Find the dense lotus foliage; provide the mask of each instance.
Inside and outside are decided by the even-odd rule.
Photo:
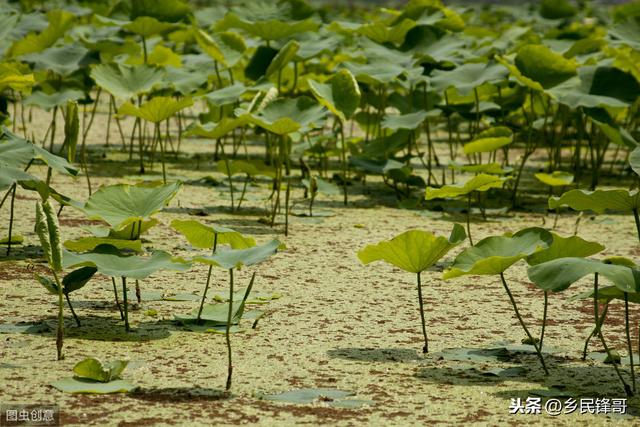
[[[465,215],[467,228],[455,223],[448,239],[428,230],[397,230],[397,236],[362,248],[356,255],[364,265],[381,260],[416,275],[424,353],[428,352],[426,296],[430,280],[444,280],[453,292],[464,292],[465,277],[492,276],[502,286],[524,335],[523,344],[530,346],[546,375],[560,369],[543,352],[549,293],[564,292],[568,297],[593,300],[593,330],[584,347],[595,337],[612,360],[613,350],[603,335],[610,301],[624,300],[626,353],[631,365],[612,367],[629,397],[636,392],[633,351],[640,351],[640,336],[633,337],[630,312],[640,300],[640,268],[635,260],[614,256],[598,257],[608,243],[583,240],[575,230],[556,230],[558,215],[570,212],[622,212],[640,237],[640,4],[637,0],[613,7],[596,6],[590,2],[544,1],[530,6],[502,7],[449,5],[439,0],[411,0],[399,8],[346,8],[310,5],[303,0],[253,1],[201,6],[181,0],[127,0],[62,2],[0,1],[0,201],[4,217],[1,230],[2,255],[9,259],[24,239],[14,225],[16,192],[30,192],[38,201],[33,208],[35,228],[49,274],[36,276],[36,281],[57,297],[57,359],[63,359],[65,298],[78,328],[82,321],[73,308],[71,292],[106,278],[125,331],[130,332],[131,284],[140,305],[145,280],[162,270],[184,272],[201,263],[208,268],[203,291],[190,314],[176,314],[174,321],[194,330],[225,334],[228,370],[225,389],[231,389],[233,367],[231,335],[239,329],[252,288],[260,283],[260,266],[287,246],[278,239],[257,239],[223,226],[182,217],[164,225],[156,217],[187,184],[172,169],[173,161],[191,156],[180,149],[185,140],[199,142],[216,167],[202,172],[202,182],[228,188],[228,199],[218,201],[236,215],[249,214],[244,205],[254,184],[267,182],[270,189],[260,221],[287,237],[294,193],[309,199],[298,216],[320,217],[313,204],[319,196],[339,198],[338,210],[365,197],[415,211],[444,210]],[[495,211],[525,210],[540,197],[556,216],[552,227],[524,227],[473,241],[470,218],[490,219]],[[96,139],[150,179],[132,183],[111,171],[122,183],[96,187],[93,182]],[[526,322],[505,273],[519,263],[527,269],[519,278],[535,285],[545,303],[539,332]],[[78,375],[112,391],[130,391],[134,386],[115,384],[127,361],[106,363],[90,357],[74,367]],[[185,258],[154,247],[148,231],[160,227],[188,243],[197,254]],[[100,224],[85,227],[81,238],[65,240],[57,220],[70,210]],[[222,303],[208,304],[207,292],[219,269],[224,269],[230,293]],[[54,189],[58,174],[87,189],[88,197],[79,201]],[[247,288],[238,294],[236,272],[249,267],[253,273]],[[44,135],[34,132],[33,111],[48,119]],[[94,132],[95,117],[101,112],[106,115],[107,136]],[[586,277],[592,290],[569,296],[573,284]],[[55,386],[61,389],[86,390],[68,379]],[[504,333],[518,339],[521,330]],[[399,287],[398,299],[409,299]]]

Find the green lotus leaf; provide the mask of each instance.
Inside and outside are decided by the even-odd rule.
[[[63,288],[63,292],[67,294],[74,291],[80,289],[88,283],[98,270],[95,267],[88,266],[82,267],[71,272],[66,275],[65,276],[62,281]]]
[[[598,289],[598,300],[601,302],[609,302],[616,300],[624,301],[626,297],[629,302],[640,304],[640,293],[629,293],[622,290],[615,286],[606,286]],[[567,300],[571,301],[588,299],[592,301],[594,298],[594,290],[593,289],[573,296]]]
[[[464,153],[467,154],[487,152],[492,152],[500,148],[513,142],[513,133],[509,128],[501,126],[496,127],[485,130],[480,133],[470,142],[464,145]]]
[[[152,66],[182,68],[182,57],[171,49],[158,42],[148,54],[146,63]],[[126,62],[129,65],[141,65],[145,64],[144,60],[144,56],[138,55],[131,55]]]
[[[625,44],[637,50],[640,50],[640,22],[636,19],[625,19],[608,30],[609,35],[614,38],[613,44]]]
[[[546,230],[536,227],[521,230],[512,236],[493,236],[485,238],[473,246],[466,249],[456,257],[451,267],[443,273],[443,278],[448,279],[466,275],[490,275],[501,274],[512,265],[522,259],[526,258],[536,252],[548,248],[553,242],[553,236]]]
[[[409,230],[388,241],[383,241],[375,245],[369,245],[358,252],[358,257],[363,264],[368,264],[375,261],[382,260],[411,273],[420,273],[433,265],[467,237],[462,225],[455,224],[449,239],[441,236],[436,237],[433,233],[420,230]]]
[[[225,30],[231,28],[239,28],[254,36],[266,41],[278,40],[290,37],[295,34],[305,32],[317,30],[319,25],[311,19],[299,21],[285,21],[278,19],[271,19],[250,21],[242,18],[234,13],[227,13],[224,18],[215,26],[219,30]]]
[[[91,219],[103,220],[116,230],[120,230],[129,225],[141,221],[146,221],[154,214],[160,211],[177,193],[182,186],[179,182],[154,187],[150,186],[121,184],[102,187],[92,194],[81,209]]]
[[[7,52],[7,57],[16,57],[27,54],[41,51],[53,45],[72,27],[75,17],[73,13],[58,9],[47,12],[47,16],[49,24],[43,31],[35,32],[31,32],[24,37],[16,40]]]
[[[546,19],[563,19],[568,18],[573,16],[577,13],[577,9],[567,0],[542,0],[540,4],[540,15]]]
[[[183,0],[132,0],[130,18],[134,19],[141,16],[150,16],[164,22],[177,22],[185,19],[191,14],[192,9],[188,2]]]
[[[100,245],[107,244],[115,247],[120,250],[129,250],[137,252],[143,252],[141,240],[131,240],[117,239],[106,237],[85,237],[74,240],[68,240],[64,242],[63,246],[70,251],[79,252],[86,252],[94,249]]]
[[[149,257],[143,256],[125,256],[117,249],[109,245],[101,245],[94,249],[94,251],[81,254],[77,254],[67,251],[63,251],[63,263],[65,268],[70,268],[82,266],[92,266],[96,268],[99,273],[113,277],[126,277],[134,279],[143,279],[158,271],[166,269],[181,271],[189,270],[190,264],[182,259],[175,259],[169,254],[163,251],[154,251]]]
[[[551,233],[553,237],[553,243],[547,248],[530,255],[526,260],[529,265],[537,265],[545,262],[564,257],[588,257],[604,250],[605,246],[598,243],[585,240],[577,236],[573,236],[565,238],[554,233]]]
[[[97,359],[92,357],[89,357],[79,362],[74,366],[73,370],[77,377],[102,382],[108,382],[117,379],[127,366],[129,362],[126,360],[118,360],[108,363],[104,363]]]
[[[551,173],[537,173],[534,175],[536,179],[549,186],[555,187],[556,186],[564,186],[571,185],[574,180],[574,175],[570,173],[562,171],[555,171]]]
[[[7,63],[2,63],[0,66],[0,93],[8,88],[21,93],[30,93],[32,88],[36,82],[33,74],[24,71],[19,66]]]
[[[389,26],[381,22],[377,22],[363,25],[356,29],[358,33],[380,44],[391,43],[398,45],[402,44],[404,42],[406,34],[413,28],[416,26],[416,22],[410,19],[404,19],[397,24]]]
[[[96,84],[117,98],[128,100],[151,91],[154,87],[162,82],[165,74],[162,70],[155,67],[144,65],[130,66],[122,64],[98,64],[92,68],[90,73]]]
[[[549,209],[555,209],[562,206],[567,206],[577,211],[591,210],[599,214],[603,213],[608,210],[619,211],[631,211],[638,208],[639,204],[639,194],[637,190],[631,191],[621,189],[588,191],[575,189],[564,193],[559,197],[549,197]]]
[[[281,246],[281,242],[277,240],[273,240],[267,243],[245,249],[239,249],[221,250],[212,255],[206,256],[198,256],[193,258],[193,262],[197,262],[217,266],[225,269],[240,268],[243,266],[251,266],[263,262],[276,253]]]
[[[431,84],[434,90],[439,91],[444,91],[453,87],[463,96],[467,96],[472,93],[474,89],[483,84],[488,83],[496,83],[505,79],[508,72],[502,65],[494,63],[466,63],[450,71],[446,71],[436,70],[432,72]]]
[[[352,74],[347,69],[341,69],[329,80],[329,84],[318,83],[312,80],[307,81],[313,94],[320,103],[326,107],[343,122],[352,117],[359,105],[361,96],[360,90],[358,84]]]
[[[629,162],[631,167],[636,174],[640,175],[640,147],[636,147],[631,153],[629,157]]]
[[[294,40],[291,40],[281,48],[266,69],[265,76],[268,77],[282,70],[290,62],[295,58],[300,46],[298,42]]]
[[[380,160],[372,159],[363,157],[353,156],[349,159],[351,164],[367,172],[381,175],[386,174],[390,171],[394,169],[399,169],[404,168],[405,164],[392,159]]]
[[[640,85],[632,74],[613,67],[593,66],[583,66],[578,71],[578,75],[553,88],[547,92],[561,103],[575,109],[579,107],[595,108],[600,107],[627,107],[640,93]]]
[[[478,191],[482,192],[487,191],[492,188],[501,188],[504,182],[509,178],[490,175],[481,173],[475,176],[463,184],[453,185],[446,185],[439,188],[427,187],[425,197],[426,200],[430,200],[440,198],[453,198],[469,194],[474,191]]]
[[[24,169],[29,162],[33,160],[41,160],[55,171],[67,174],[74,175],[78,174],[79,170],[62,157],[57,156],[39,146],[28,141],[14,134],[5,127],[2,126],[0,136],[0,164],[4,164],[14,168],[20,168]],[[21,175],[20,181],[27,179],[25,175]],[[33,180],[38,181],[37,178],[32,177]]]
[[[235,65],[241,57],[246,48],[243,39],[238,35],[234,33],[228,32],[219,33],[212,36],[199,29],[194,29],[194,36],[201,50],[213,59],[227,67],[231,67]]]
[[[48,94],[42,91],[38,91],[33,93],[24,100],[24,105],[31,106],[36,106],[43,109],[48,110],[66,105],[68,102],[83,99],[85,95],[82,91],[75,89],[63,89],[65,90],[58,91],[51,94]]]
[[[245,249],[250,248],[256,245],[255,239],[245,236],[240,233],[231,229],[215,225],[209,226],[194,220],[180,220],[176,219],[171,222],[171,227],[183,235],[193,247],[204,249],[212,249],[215,242],[218,246],[225,244],[230,245],[232,249]]]
[[[74,43],[58,47],[51,47],[39,52],[23,55],[20,60],[34,64],[34,70],[39,71],[51,71],[61,76],[67,76],[80,69],[81,64],[90,51],[78,43]]]
[[[519,49],[515,59],[515,65],[521,74],[525,77],[532,80],[542,86],[542,88],[547,89],[557,85],[576,75],[577,67],[575,60],[565,58],[560,54],[554,52],[545,45],[525,45]]]
[[[233,104],[238,101],[239,101],[240,97],[248,91],[248,88],[241,83],[235,83],[235,84],[210,92],[202,97],[212,104],[219,107],[226,105]]]
[[[61,391],[74,394],[100,394],[123,393],[127,393],[139,388],[126,380],[117,380],[104,383],[80,378],[72,377],[74,378],[65,378],[51,383],[52,386]]]
[[[625,292],[636,292],[640,291],[640,271],[635,269],[620,265],[608,264],[598,260],[574,257],[563,257],[533,266],[528,269],[528,276],[530,280],[543,290],[557,292],[566,289],[572,284],[585,276],[597,273],[611,281],[616,287]]]
[[[245,77],[251,80],[257,81],[264,77],[269,66],[278,53],[278,50],[269,46],[259,46],[255,51],[244,71]]]
[[[423,110],[417,111],[417,112],[394,116],[392,115],[388,115],[383,119],[381,124],[383,128],[388,129],[395,131],[399,129],[415,129],[422,125],[422,124],[429,114]]]
[[[118,110],[119,114],[131,115],[153,123],[160,123],[172,117],[179,111],[185,108],[192,106],[193,102],[191,98],[185,97],[177,100],[172,97],[160,96],[154,98],[138,107],[129,102],[124,103]]]
[[[221,138],[225,135],[237,128],[243,126],[249,122],[248,116],[244,115],[234,118],[225,117],[218,122],[212,122],[203,124],[195,123],[193,124],[185,131],[184,136],[198,136],[213,139]]]
[[[279,99],[270,102],[256,114],[252,114],[249,119],[254,124],[279,135],[283,135],[298,131],[303,133],[316,128],[320,128],[324,123],[326,112],[325,108],[310,98],[305,96],[295,98]]]
[[[233,175],[240,174],[245,174],[251,177],[262,176],[274,178],[276,171],[272,166],[265,165],[262,161],[257,160],[225,160],[217,163],[217,169],[220,173]]]
[[[386,60],[377,60],[364,64],[353,62],[346,62],[342,65],[353,74],[357,81],[373,85],[388,84],[398,79],[398,77],[408,71],[406,67],[397,63],[390,62]]]
[[[143,37],[148,38],[154,35],[166,32],[176,27],[174,24],[160,21],[150,16],[139,16],[134,20],[122,26],[124,30],[137,34]]]
[[[3,191],[11,187],[15,183],[22,181],[39,180],[37,178],[25,172],[24,172],[22,168],[16,168],[5,163],[0,163],[0,191]],[[2,146],[0,143],[0,150]]]

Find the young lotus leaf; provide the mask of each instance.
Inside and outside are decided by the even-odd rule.
[[[628,211],[637,210],[639,205],[639,194],[637,190],[631,191],[618,189],[610,190],[601,190],[589,191],[576,189],[564,193],[559,197],[553,197],[549,198],[549,208],[554,209],[563,206],[567,206],[577,211],[591,210],[599,214],[603,213],[608,210]]]
[[[640,270],[638,270],[621,265],[607,264],[597,260],[573,257],[557,259],[533,266],[528,269],[528,275],[530,280],[543,290],[558,292],[568,288],[572,284],[585,276],[597,273],[611,281],[615,286],[624,292],[628,292],[632,293],[640,291]]]
[[[482,192],[487,191],[492,188],[501,188],[503,184],[508,178],[483,174],[478,174],[462,185],[446,185],[439,188],[427,187],[425,196],[426,200],[430,200],[440,198],[453,198],[469,194],[474,191],[478,191]]]
[[[485,130],[480,133],[470,142],[464,145],[464,153],[467,154],[488,152],[492,152],[500,148],[513,142],[513,132],[507,127],[500,126]]]
[[[364,64],[353,62],[348,62],[344,63],[344,67],[354,75],[357,81],[371,85],[376,85],[389,84],[397,80],[399,76],[408,72],[407,68],[397,63],[390,62],[386,60],[374,60],[374,61]]]
[[[204,249],[210,249],[217,245],[221,245],[225,244],[230,245],[232,249],[245,249],[253,247],[257,244],[253,238],[244,236],[240,233],[231,229],[215,225],[211,226],[206,225],[194,220],[182,220],[176,219],[171,222],[171,227],[180,233],[186,238],[193,247]]]
[[[185,131],[184,136],[198,136],[206,138],[215,139],[222,138],[230,132],[239,127],[243,126],[249,122],[249,118],[248,115],[242,115],[239,117],[234,118],[224,117],[218,122],[213,122],[202,124],[194,123]]]
[[[60,233],[57,215],[48,201],[36,203],[36,221],[35,228],[41,244],[44,254],[51,269],[55,272],[62,271],[62,248],[60,238]]]
[[[466,249],[456,257],[451,267],[444,272],[443,278],[448,279],[470,274],[481,275],[492,275],[502,273],[516,262],[529,256],[538,251],[549,247],[553,242],[553,236],[547,231],[541,228],[533,227],[521,230],[512,236],[493,236],[485,238],[473,246]]]
[[[322,126],[326,116],[326,109],[309,97],[303,96],[292,99],[277,99],[269,103],[256,114],[252,114],[249,120],[253,123],[278,135],[284,135],[298,131],[305,132]]]
[[[149,220],[151,216],[158,212],[175,196],[182,186],[179,182],[154,187],[149,186],[121,184],[102,187],[92,194],[82,209],[90,219],[105,220],[113,229],[118,230],[137,222]]]
[[[117,360],[109,363],[105,363],[93,357],[89,357],[79,362],[74,366],[73,370],[77,377],[105,383],[117,379],[127,366],[129,362],[126,360]]]
[[[575,60],[565,58],[560,54],[554,52],[545,45],[526,45],[519,49],[515,59],[515,65],[520,73],[525,77],[537,83],[544,89],[548,89],[561,83],[576,75],[577,67]]]
[[[139,95],[147,93],[163,81],[164,71],[158,68],[146,65],[141,65],[131,66],[115,63],[117,64],[99,64],[93,67],[90,74],[98,86],[102,88],[117,98],[125,100],[131,99]]]
[[[212,104],[219,107],[226,105],[232,104],[238,101],[242,95],[248,91],[247,87],[241,83],[235,83],[235,84],[210,92],[202,97]]]
[[[553,187],[560,186],[564,186],[571,185],[574,180],[574,175],[570,173],[561,171],[555,171],[550,174],[548,173],[537,173],[534,175],[536,179],[549,186]]]
[[[58,10],[52,10],[47,13],[47,17],[49,24],[44,30],[38,32],[34,31],[15,41],[6,54],[7,57],[17,57],[27,54],[41,51],[53,45],[72,27],[75,16],[73,13],[57,9]]]
[[[11,187],[18,182],[25,181],[38,180],[38,178],[23,171],[23,169],[13,167],[8,165],[4,163],[0,163],[0,191],[3,191]],[[1,144],[0,147],[1,150]]]
[[[388,129],[395,131],[399,129],[415,129],[422,125],[422,124],[428,115],[428,112],[422,110],[416,112],[402,115],[394,116],[387,116],[383,119],[381,124],[383,128]]]
[[[287,64],[295,58],[298,51],[301,45],[295,40],[291,40],[281,48],[268,66],[264,76],[268,77],[280,71],[285,68]]]
[[[607,303],[613,300],[617,300],[624,301],[626,297],[629,301],[640,305],[640,293],[631,293],[623,291],[616,286],[606,286],[598,289],[598,301]],[[594,299],[594,290],[590,288],[590,290],[573,296],[569,298],[570,301],[587,299],[592,300]]]
[[[177,100],[171,97],[160,96],[154,98],[138,107],[129,102],[124,103],[118,110],[118,114],[131,115],[145,120],[157,124],[166,120],[172,117],[178,112],[183,109],[192,106],[193,102],[191,98],[187,97]]]
[[[200,319],[206,321],[207,326],[218,326],[227,325],[227,323],[229,308],[228,304],[208,304],[203,306],[202,312],[200,314]],[[245,305],[245,301],[241,299],[241,300],[233,302],[232,313],[232,318],[231,325],[237,325],[240,321],[244,313]],[[195,321],[198,319],[199,309],[197,308],[187,315],[174,315],[175,320],[184,323],[190,323]]]
[[[74,394],[100,394],[123,393],[127,393],[139,388],[126,380],[116,380],[104,383],[91,380],[74,377],[72,378],[65,378],[51,383],[52,386],[61,391]]]
[[[51,94],[48,94],[42,91],[38,91],[33,93],[24,100],[24,105],[32,106],[36,106],[49,111],[55,107],[60,107],[65,105],[69,102],[78,100],[84,98],[85,94],[81,91],[76,89],[63,89],[65,90],[57,91]]]
[[[485,83],[496,83],[504,79],[507,75],[507,71],[502,65],[494,63],[468,63],[459,66],[451,71],[443,71],[437,70],[432,73],[431,85],[435,91],[444,91],[454,86],[461,96],[466,96],[473,92],[477,87]]]
[[[341,69],[331,78],[328,84],[324,83],[319,83],[312,80],[307,81],[313,94],[320,103],[326,107],[343,122],[347,119],[351,118],[359,106],[361,95],[359,87],[353,75],[347,69]]]
[[[141,16],[122,26],[123,29],[139,35],[146,38],[169,30],[175,28],[174,24],[159,21],[151,16]]]
[[[79,70],[83,61],[88,54],[89,50],[77,43],[56,47],[51,47],[43,51],[21,56],[22,61],[34,64],[34,71],[51,71],[60,76],[65,77]]]
[[[455,223],[449,239],[441,236],[436,237],[433,233],[420,230],[409,230],[388,241],[384,241],[374,245],[369,245],[358,252],[358,257],[363,264],[368,264],[372,262],[381,260],[389,263],[408,272],[417,273],[424,271],[433,265],[449,251],[460,243],[467,237],[463,227]]]
[[[410,19],[405,19],[392,26],[388,26],[381,22],[377,22],[360,26],[357,30],[358,33],[380,44],[391,43],[398,45],[404,42],[406,34],[413,28],[416,26],[416,22]]]
[[[585,240],[577,236],[573,236],[566,238],[551,232],[553,238],[553,242],[548,248],[538,251],[526,258],[526,262],[530,265],[538,265],[555,259],[567,257],[588,257],[604,250],[605,246],[598,243]]]
[[[156,272],[165,269],[184,271],[189,269],[190,264],[183,260],[174,258],[169,254],[163,251],[154,251],[150,257],[136,256],[125,256],[118,250],[112,246],[108,245],[97,246],[92,252],[77,254],[65,250],[63,253],[63,263],[65,268],[71,268],[81,266],[93,266],[97,268],[98,272],[113,277],[126,277],[136,279],[143,279]]]
[[[251,266],[263,262],[276,253],[282,246],[281,242],[275,239],[262,245],[255,246],[245,249],[234,249],[217,251],[215,254],[206,256],[195,256],[192,261],[217,266],[226,269],[240,268],[243,266]]]

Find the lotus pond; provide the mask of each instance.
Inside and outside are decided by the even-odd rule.
[[[640,1],[610,6],[590,1],[550,0],[512,6],[467,5],[436,0],[413,0],[401,5],[347,7],[301,0],[229,2],[223,6],[206,2],[128,0],[44,2],[0,0],[0,401],[4,423],[23,405],[54,406],[61,425],[378,425],[635,424],[640,413],[640,265],[640,148]],[[550,401],[562,404],[561,412],[550,414]]]

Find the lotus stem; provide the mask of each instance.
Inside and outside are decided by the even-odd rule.
[[[114,277],[112,277],[112,282],[115,299],[117,307],[120,313],[121,320],[124,320],[124,314],[121,306],[120,303],[117,290],[116,282]]]
[[[629,311],[629,304],[628,293],[624,291],[625,313],[625,329],[628,349],[629,355],[630,368],[632,380],[632,389],[635,394],[636,391],[636,383],[634,365],[633,352],[630,332]]]
[[[15,196],[17,187],[17,183],[14,183],[11,190],[10,209],[10,217],[8,235],[7,250],[6,255],[9,256],[11,250],[12,240],[13,227],[15,207]]]
[[[80,321],[73,307],[70,299],[68,293],[63,294],[65,295],[66,300],[78,327],[82,326],[81,325]]]
[[[230,390],[232,381],[232,374],[233,370],[232,359],[232,351],[230,337],[230,330],[232,318],[233,304],[234,281],[233,276],[233,267],[229,271],[229,280],[230,286],[229,301],[229,305],[226,328],[225,333],[226,342],[228,357],[228,370],[226,384],[226,391]]]
[[[544,290],[544,303],[543,316],[541,332],[539,343],[539,347],[542,351],[545,332],[547,315],[548,307],[548,291]]]
[[[635,221],[636,226],[636,230],[638,235],[639,241],[640,239],[640,218],[637,207],[634,210],[633,208],[633,213]]]
[[[526,326],[518,310],[517,305],[513,296],[507,284],[503,273],[500,273],[500,277],[505,290],[507,293],[514,309],[515,314],[529,339],[534,347],[541,364],[546,375],[550,374],[549,373],[547,368],[540,348]]]
[[[345,207],[348,202],[348,193],[347,189],[348,177],[348,173],[346,153],[346,149],[344,133],[344,125],[340,120],[341,151],[342,156],[343,176],[343,180],[344,202]]]
[[[250,175],[247,174],[247,176],[244,183],[240,198],[239,199],[238,203],[235,209],[237,211],[239,211],[245,195],[249,180],[250,180]]]
[[[587,338],[584,345],[583,352],[582,361],[586,360],[588,348],[588,345],[592,337],[595,335],[597,327],[597,324],[596,324],[590,334]],[[604,306],[602,314],[600,319],[599,322],[601,324],[606,320],[606,316],[608,312],[608,304],[607,302]]]
[[[128,298],[127,294],[126,277],[123,276],[122,279],[123,298],[124,308],[124,313],[125,329],[128,333],[130,330],[130,328],[128,316]]]
[[[606,343],[601,329],[603,324],[599,322],[600,318],[599,314],[598,289],[598,273],[595,273],[594,278],[594,316],[596,323],[596,332],[606,353],[608,358],[612,363],[613,367],[621,382],[627,396],[633,396],[633,392],[629,386],[625,381],[618,367],[616,362],[613,358],[610,350]]]
[[[213,267],[214,266],[210,265],[208,271],[207,279],[205,288],[203,296],[201,300],[196,322],[201,325],[201,316],[206,297],[210,283],[210,280],[212,272]],[[215,252],[217,247],[217,233],[214,233],[214,242],[212,250],[212,256]]]
[[[285,195],[285,236],[288,236],[289,220],[288,221],[289,214],[290,192],[290,177],[287,176],[287,185]]]
[[[233,187],[232,176],[228,158],[224,157],[226,158],[224,160],[226,169],[229,182],[230,191],[231,203],[231,210],[233,213],[235,204],[234,201],[234,196]]]
[[[419,271],[417,274],[418,295],[420,314],[421,318],[422,330],[424,338],[425,343],[423,349],[423,353],[428,353],[428,339],[427,335],[425,318],[424,311],[423,300],[421,280],[421,274]]]
[[[470,225],[471,205],[471,194],[470,192],[468,196],[467,211],[467,215],[466,219],[467,225],[467,236],[472,247],[474,244],[472,239]]]
[[[61,283],[55,270],[51,269],[57,286],[58,292],[58,316],[57,335],[56,339],[57,355],[57,360],[61,360],[64,358],[62,352],[63,347],[64,331],[64,314],[63,310],[64,306],[63,297],[63,288]]]

